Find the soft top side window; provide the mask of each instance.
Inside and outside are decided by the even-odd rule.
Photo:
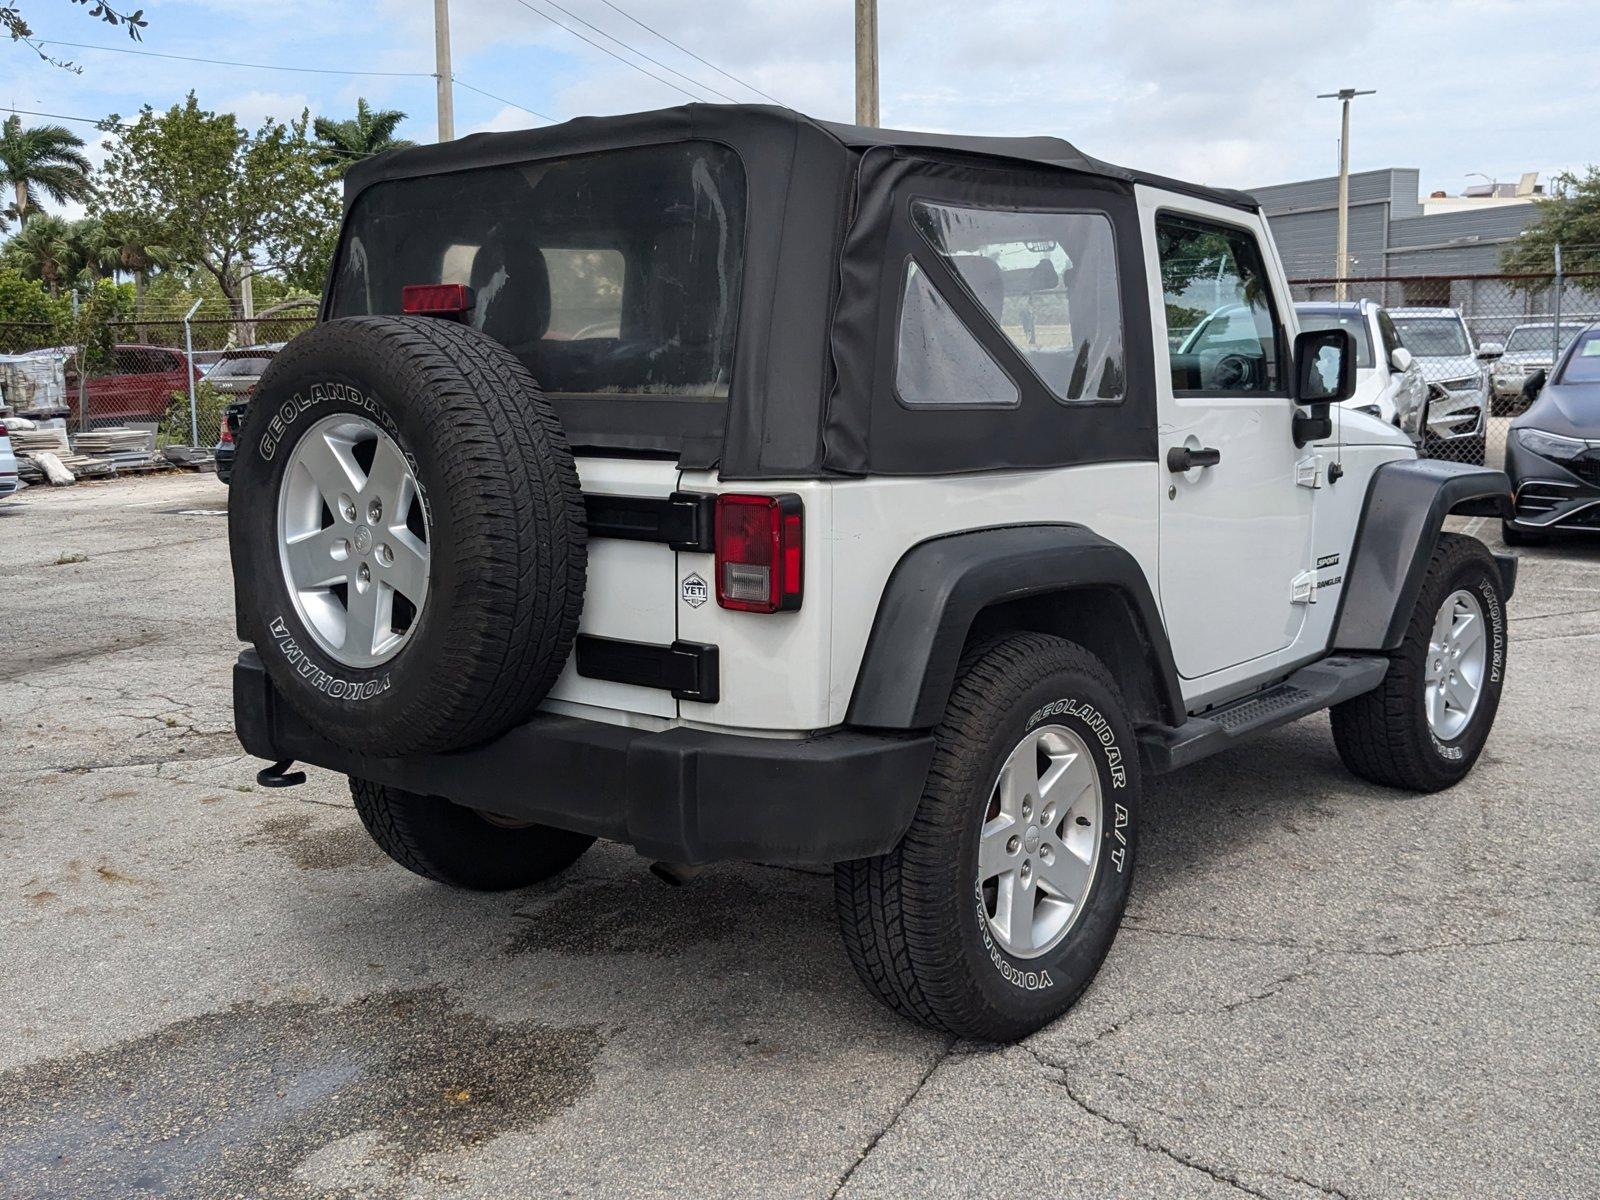
[[[926,274],[911,259],[907,260],[896,340],[895,391],[902,403],[911,408],[1014,408],[1021,402],[1017,385],[962,322]]]
[[[1118,281],[1112,225],[1105,213],[993,210],[914,201],[911,216],[919,233],[950,267],[1036,375],[1059,401],[1117,402],[1125,396],[1126,374]]]
[[[1281,390],[1280,349],[1270,284],[1255,236],[1246,230],[1193,217],[1160,214],[1155,222],[1169,338],[1172,386],[1175,393],[1274,393]]]

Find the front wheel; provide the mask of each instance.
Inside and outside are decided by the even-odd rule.
[[[596,840],[591,836],[514,820],[459,806],[441,797],[419,794],[352,777],[349,785],[357,812],[374,841],[397,863],[422,877],[451,886],[478,891],[500,891],[525,887],[560,873],[575,862]]]
[[[890,853],[836,866],[836,906],[847,950],[861,979],[883,1002],[907,1017],[959,1036],[1005,1042],[1027,1035],[1066,1011],[1092,980],[1116,935],[1133,875],[1141,780],[1134,737],[1118,688],[1103,663],[1077,645],[1041,634],[1019,634],[969,651],[940,727],[925,792],[909,830]]]
[[[1373,783],[1419,792],[1436,792],[1457,783],[1472,770],[1493,725],[1504,682],[1507,657],[1507,622],[1500,571],[1489,551],[1475,538],[1443,533],[1431,557],[1408,627],[1381,686],[1332,708],[1331,718],[1336,747],[1349,770]]]

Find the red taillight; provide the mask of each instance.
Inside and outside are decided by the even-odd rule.
[[[472,306],[471,289],[465,284],[427,284],[405,285],[402,289],[402,307],[405,314],[444,316],[457,316],[468,311]]]
[[[770,496],[727,494],[717,496],[715,528],[715,569],[717,601],[725,609],[767,613],[800,609],[803,587],[803,507],[798,495]]]
[[[224,445],[234,445],[234,435],[229,418],[225,414],[221,423],[221,428],[220,443]]]
[[[0,422],[0,437],[4,437],[8,436],[7,433],[6,428],[3,422]]]

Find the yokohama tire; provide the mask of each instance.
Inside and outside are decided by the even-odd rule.
[[[1449,787],[1468,775],[1479,756],[1493,725],[1504,683],[1507,660],[1507,619],[1499,570],[1489,551],[1476,538],[1442,533],[1434,551],[1405,634],[1382,684],[1375,690],[1335,706],[1331,711],[1332,732],[1341,757],[1350,771],[1374,783],[1424,793]],[[1449,598],[1462,594],[1470,596],[1483,625],[1484,653],[1481,683],[1470,718],[1447,738],[1435,733],[1428,716],[1425,677],[1439,611]]]
[[[836,907],[849,957],[866,987],[903,1016],[960,1036],[1000,1042],[1024,1037],[1066,1011],[1090,983],[1114,940],[1131,886],[1135,863],[1141,784],[1135,740],[1118,688],[1103,664],[1080,646],[1042,634],[1017,634],[969,651],[941,724],[926,790],[911,827],[897,847],[883,856],[838,864],[835,877]],[[1084,828],[1094,849],[1087,894],[1059,939],[1034,954],[1014,955],[993,936],[980,870],[980,842],[995,822],[997,781],[1017,748],[1047,726],[1071,731],[1099,783],[1099,829]],[[1048,793],[1042,782],[1034,792],[1036,803]]]
[[[465,327],[428,317],[352,317],[322,323],[296,339],[275,358],[256,390],[239,437],[228,522],[241,635],[254,644],[278,692],[324,735],[361,754],[445,751],[490,739],[527,717],[554,683],[572,647],[583,600],[587,539],[582,500],[570,450],[553,411],[527,370],[503,346]],[[342,654],[325,622],[346,620],[346,651],[357,619],[350,592],[310,593],[290,584],[293,539],[285,535],[290,507],[329,539],[329,557],[367,555],[359,567],[380,581],[387,539],[421,547],[406,560],[425,592],[418,607],[398,596],[381,619],[386,656]],[[362,466],[354,450],[320,473],[302,464],[328,459],[319,441],[349,447],[321,430],[369,430],[372,444],[406,483],[408,517],[389,513],[366,527],[367,493],[379,494],[377,462]],[[355,479],[345,519],[321,479]]]

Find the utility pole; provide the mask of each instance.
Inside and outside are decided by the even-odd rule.
[[[878,48],[877,25],[877,0],[855,0],[856,124],[866,126],[878,126],[879,120]]]
[[[1342,120],[1339,146],[1340,156],[1336,244],[1336,272],[1335,299],[1342,302],[1347,298],[1348,254],[1349,162],[1350,101],[1357,96],[1375,94],[1375,90],[1360,90],[1345,88],[1335,93],[1319,94],[1317,98],[1334,98],[1342,102]]]
[[[453,92],[448,0],[434,0],[437,107],[437,142],[445,142],[454,139],[453,102]]]
[[[240,276],[240,295],[244,322],[242,326],[242,344],[250,345],[255,343],[256,335],[254,322],[255,312],[253,293],[253,277],[255,270],[253,262],[247,258],[242,264]]]

